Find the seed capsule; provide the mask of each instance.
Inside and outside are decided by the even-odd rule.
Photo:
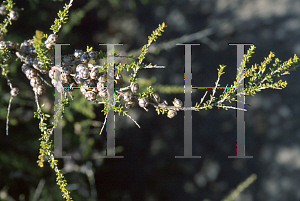
[[[101,91],[98,93],[100,97],[104,98],[107,97],[107,92],[108,91],[105,90]]]
[[[90,78],[89,77],[89,72],[88,68],[82,68],[79,72],[79,76],[84,79]]]
[[[107,80],[107,73],[101,72],[99,75],[98,81],[101,82],[103,82]]]
[[[123,83],[123,79],[122,75],[118,73],[116,76],[117,85],[118,84],[122,84]]]
[[[76,66],[76,72],[79,72],[83,69],[87,68],[85,64],[80,64]]]
[[[32,78],[37,76],[37,74],[36,70],[35,70],[31,68],[32,69],[28,69],[25,73],[25,74],[28,79],[32,79]]]
[[[139,89],[139,85],[137,83],[133,83],[131,86],[131,89],[132,93],[137,93]]]
[[[19,88],[15,88],[17,87],[13,88],[12,88],[10,92],[12,97],[13,95],[14,97],[18,95],[20,91]]]
[[[97,53],[96,52],[92,50],[93,51],[88,52],[88,55],[91,59],[96,60],[97,58]]]
[[[82,86],[87,89],[90,88],[95,87],[95,81],[90,79],[88,79],[84,81]]]
[[[181,100],[179,99],[175,99],[173,102],[174,106],[177,107],[182,107],[183,104]]]
[[[76,73],[74,80],[77,84],[82,84],[84,81],[84,79],[80,77],[78,73]]]
[[[1,6],[0,9],[0,15],[6,15],[8,13],[8,9],[7,11],[5,6]]]
[[[19,17],[19,15],[17,11],[10,11],[9,16],[12,20],[17,20]]]
[[[124,101],[128,102],[132,100],[132,93],[130,92],[125,92],[123,97]]]
[[[51,33],[48,37],[46,42],[49,43],[56,43],[58,39],[58,35],[52,34]]]
[[[134,107],[135,106],[135,102],[132,102],[130,101],[125,103],[125,108],[129,109]]]
[[[23,64],[21,68],[23,73],[24,73],[31,68],[30,67],[30,66],[26,64]]]
[[[25,59],[24,63],[25,62],[27,64],[31,65],[32,64],[34,59],[30,56],[26,56]]]
[[[32,87],[36,87],[41,84],[41,79],[38,77],[32,77],[34,78],[30,79],[30,84]]]
[[[74,52],[74,56],[77,58],[81,58],[80,57],[83,53],[83,51],[81,50],[77,50]]]
[[[98,82],[97,85],[97,89],[99,92],[104,90],[105,88],[105,82]]]
[[[169,110],[167,114],[168,119],[169,118],[172,118],[176,116],[177,115],[177,111],[173,110]]]
[[[96,99],[96,94],[92,91],[87,91],[85,95],[85,97],[88,101],[92,101]]]
[[[72,58],[69,56],[67,56],[63,58],[63,62],[66,64],[70,63],[71,61],[72,63]]]
[[[149,103],[149,102],[148,98],[144,97],[143,96],[140,100],[139,98],[139,106],[142,107],[147,107]]]
[[[85,53],[80,56],[80,61],[83,63],[88,63],[89,59],[89,58],[88,54]]]
[[[65,66],[61,69],[63,70],[63,74],[65,74],[70,75],[72,72],[72,70],[69,66]]]
[[[41,95],[45,93],[46,89],[44,85],[38,85],[38,86],[33,88],[33,90],[36,94]]]
[[[157,93],[153,93],[152,95],[153,99],[156,103],[160,103],[160,97]]]
[[[92,70],[94,71],[90,72],[90,75],[91,79],[98,79],[99,75],[99,71],[96,69],[97,70]]]
[[[17,44],[15,42],[11,41],[6,41],[6,46],[10,49],[16,49],[17,48]]]

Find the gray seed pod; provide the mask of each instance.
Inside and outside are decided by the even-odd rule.
[[[54,45],[50,43],[47,43],[46,46],[47,49],[50,50],[54,47]]]
[[[9,16],[12,20],[17,20],[19,17],[19,15],[17,11],[10,11]]]
[[[157,93],[153,93],[152,95],[153,99],[156,103],[160,103],[160,97]]]
[[[137,83],[133,83],[131,86],[131,89],[132,93],[137,93],[139,89],[139,85]]]
[[[97,89],[99,92],[104,90],[105,88],[105,82],[98,82],[97,85]]]
[[[56,43],[58,39],[58,35],[52,34],[50,34],[47,39],[46,42],[49,43]]]
[[[80,56],[80,61],[83,63],[88,63],[89,59],[89,57],[87,53],[85,53]]]
[[[96,99],[96,93],[95,93],[92,91],[87,91],[85,95],[85,97],[88,101],[92,101]]]
[[[8,11],[8,9],[7,11],[5,6],[1,6],[0,9],[0,15],[7,15]]]
[[[28,48],[30,45],[30,43],[28,42],[23,42],[22,44],[21,42],[20,49],[24,52],[28,52]]]
[[[177,111],[173,110],[169,110],[167,114],[168,119],[169,118],[172,118],[176,116],[177,115]]]
[[[88,79],[83,82],[83,87],[87,89],[88,88],[96,87],[95,86],[95,81],[90,79]]]
[[[88,55],[91,59],[96,60],[97,58],[97,53],[96,52],[92,50],[93,51],[88,52]]]
[[[128,102],[131,101],[133,96],[131,92],[125,92],[123,96],[124,101]]]
[[[49,71],[49,77],[52,79],[54,79],[55,71],[56,70],[52,69],[50,70]]]
[[[76,72],[79,72],[83,69],[87,68],[85,64],[80,64],[76,66]]]
[[[98,81],[101,82],[107,81],[107,73],[101,72],[99,75]]]
[[[167,106],[168,104],[169,103],[165,100],[164,99],[163,104]]]
[[[125,108],[129,109],[134,107],[135,106],[135,102],[132,102],[130,101],[125,103]]]
[[[105,90],[101,91],[98,93],[100,97],[104,98],[107,97],[107,92],[108,91]]]
[[[62,83],[71,83],[71,77],[70,76],[65,74],[61,74],[61,79]]]
[[[63,62],[67,64],[71,62],[72,62],[72,58],[69,56],[67,56],[63,58]]]
[[[32,79],[32,78],[37,76],[37,74],[36,70],[35,70],[31,68],[32,69],[28,69],[25,73],[25,74],[28,79]]]
[[[69,75],[72,73],[72,69],[68,66],[65,66],[62,68],[63,72],[61,73]]]
[[[30,84],[32,87],[36,87],[41,84],[41,79],[38,77],[32,77],[34,78],[30,79]]]
[[[11,96],[15,97],[16,96],[18,95],[20,91],[19,88],[15,88],[17,87],[13,88],[12,88],[10,92]]]
[[[33,64],[33,60],[35,60],[30,56],[26,56],[25,59],[24,63],[25,62],[27,64],[32,65]]]
[[[123,79],[122,75],[118,73],[116,76],[117,85],[118,84],[122,84],[123,83]]]
[[[179,99],[175,99],[173,102],[174,106],[177,107],[182,107],[183,104],[181,100]]]
[[[29,65],[25,64],[23,64],[21,68],[23,73],[26,73],[27,70],[31,69]]]
[[[41,95],[45,93],[46,89],[44,85],[38,85],[38,86],[33,88],[33,90],[37,95]]]
[[[88,68],[82,68],[79,72],[79,76],[84,79],[90,78],[89,77],[89,72]]]
[[[6,41],[6,46],[10,49],[16,49],[17,48],[17,44],[15,42],[11,41]]]
[[[80,57],[83,53],[83,51],[81,50],[77,50],[74,52],[74,56],[77,58],[81,58]]]
[[[94,71],[90,72],[90,75],[91,79],[96,79],[94,80],[98,79],[99,75],[99,71],[96,69],[97,70],[92,70]]]
[[[77,84],[83,84],[84,80],[84,79],[80,77],[78,73],[76,73],[74,80]]]
[[[140,100],[139,98],[139,106],[142,107],[147,107],[149,103],[149,102],[148,98],[144,97],[143,96]]]

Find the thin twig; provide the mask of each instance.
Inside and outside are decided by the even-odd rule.
[[[128,114],[124,114],[130,119],[140,128],[139,124],[129,115]]]
[[[107,115],[106,113],[105,119],[100,132],[99,135],[101,135],[105,125],[106,125]]]
[[[9,116],[10,112],[11,104],[13,97],[14,96],[11,96],[9,102],[7,114],[6,123],[6,135],[8,135],[8,131],[9,125],[8,127],[9,120]]]

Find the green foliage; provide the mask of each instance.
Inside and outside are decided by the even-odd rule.
[[[37,54],[38,59],[41,63],[41,68],[44,69],[48,69],[48,68],[50,61],[50,57],[48,53],[48,51],[43,41],[42,41],[45,37],[42,31],[36,30],[36,35],[34,36],[33,37],[34,40],[33,45]]]
[[[7,16],[6,17],[3,22],[3,23],[0,24],[0,35],[3,35],[7,33],[7,28],[6,28],[9,23],[11,26],[12,22],[11,24],[10,11],[14,10],[13,9],[14,4],[15,5],[12,0],[6,0],[8,1],[3,1],[3,5],[5,5],[5,7],[8,12]]]

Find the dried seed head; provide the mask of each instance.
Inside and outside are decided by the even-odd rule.
[[[139,89],[139,85],[137,83],[133,83],[131,86],[131,89],[132,93],[137,93]]]
[[[128,102],[131,101],[133,96],[131,92],[125,92],[123,96],[124,101]]]
[[[80,56],[80,61],[83,63],[88,63],[89,59],[89,57],[87,53],[85,53]]]
[[[38,77],[32,77],[34,78],[30,79],[30,84],[32,87],[36,87],[41,84],[41,79]]]
[[[157,93],[153,93],[152,95],[153,99],[156,103],[160,103],[160,97]]]
[[[183,104],[181,100],[179,99],[175,99],[173,102],[174,106],[177,107],[182,107]]]
[[[96,52],[92,50],[93,51],[88,52],[88,55],[91,59],[96,60],[97,58],[97,53]]]
[[[149,103],[149,102],[148,98],[144,97],[143,96],[140,100],[139,98],[139,106],[142,107],[147,107]]]
[[[134,107],[135,106],[135,102],[132,102],[130,101],[125,103],[125,108],[129,109]]]
[[[101,82],[107,81],[107,73],[101,72],[99,75],[98,81]]]
[[[74,52],[74,56],[77,58],[81,58],[80,57],[83,53],[83,51],[81,50],[77,50]]]
[[[10,92],[11,96],[15,96],[14,97],[18,95],[20,91],[19,88],[15,88],[17,87],[13,88],[12,88]]]
[[[41,95],[45,93],[46,89],[44,85],[38,85],[38,86],[33,88],[33,90],[37,95]]]
[[[19,17],[19,15],[17,11],[10,11],[9,16],[12,20],[17,20]]]
[[[87,91],[85,95],[85,97],[88,101],[92,101],[96,99],[96,93],[95,93],[92,91]]]
[[[176,116],[177,115],[177,111],[173,110],[169,110],[167,114],[168,119],[169,118],[172,118]]]
[[[117,75],[116,73],[116,80],[117,84],[122,84],[123,83],[123,79],[122,75],[118,73]]]

